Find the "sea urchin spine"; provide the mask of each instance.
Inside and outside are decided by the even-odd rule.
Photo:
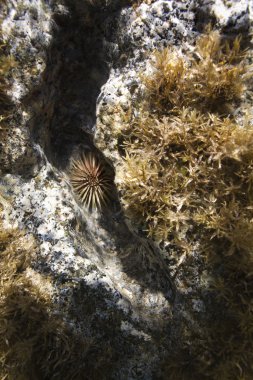
[[[86,154],[81,154],[80,157],[72,161],[71,165],[70,180],[74,190],[84,205],[91,210],[95,208],[100,209],[109,201],[109,194],[112,187],[111,184],[111,179],[102,164],[94,154],[90,152]]]

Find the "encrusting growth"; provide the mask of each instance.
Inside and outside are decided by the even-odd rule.
[[[90,153],[86,154],[82,153],[78,159],[72,161],[71,165],[70,180],[74,190],[82,202],[87,208],[92,209],[101,209],[109,200],[109,195],[111,187],[111,178],[107,173],[105,168],[95,155],[96,154]]]

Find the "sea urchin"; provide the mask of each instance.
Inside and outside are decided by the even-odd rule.
[[[70,179],[72,185],[74,190],[84,205],[91,210],[95,208],[99,209],[109,201],[109,193],[112,187],[110,182],[112,181],[110,177],[107,173],[105,168],[95,155],[95,154],[90,152],[86,154],[82,153],[77,159],[73,160],[71,164]]]

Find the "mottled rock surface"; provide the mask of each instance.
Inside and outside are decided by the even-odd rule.
[[[7,3],[7,12],[2,23],[3,37],[10,46],[10,51],[17,63],[10,79],[9,95],[14,103],[8,132],[0,151],[1,173],[1,193],[5,200],[2,215],[5,227],[13,226],[24,228],[35,236],[39,248],[33,270],[51,277],[56,290],[55,302],[64,313],[66,320],[82,335],[88,332],[93,339],[106,341],[114,353],[111,375],[104,378],[121,379],[160,379],[168,377],[162,373],[161,364],[179,345],[186,325],[200,341],[203,327],[210,323],[211,316],[208,312],[211,301],[204,296],[208,283],[208,276],[201,258],[193,252],[189,256],[170,260],[155,243],[139,232],[124,215],[117,190],[117,168],[121,159],[118,152],[118,136],[111,135],[109,126],[112,121],[117,124],[120,132],[122,120],[117,112],[119,108],[127,112],[132,103],[137,102],[142,90],[140,72],[149,73],[148,59],[153,49],[174,46],[184,55],[192,49],[197,36],[210,21],[230,37],[239,32],[247,35],[251,27],[253,7],[250,1],[159,0],[132,5],[121,2],[103,2],[71,0],[42,1],[14,0]],[[90,213],[80,202],[72,190],[68,175],[70,160],[81,151],[95,151],[116,176],[111,207],[102,211]]]

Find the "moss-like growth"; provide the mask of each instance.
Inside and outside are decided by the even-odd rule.
[[[0,379],[23,380],[73,379],[78,380],[105,378],[110,375],[112,352],[104,343],[98,348],[96,342],[90,337],[84,336],[79,332],[75,331],[65,320],[66,316],[64,317],[54,304],[54,288],[51,281],[38,273],[31,268],[31,262],[36,252],[36,243],[34,238],[14,229],[6,230],[0,224],[0,274],[1,278],[0,301]]]
[[[240,37],[236,38],[232,44],[227,43],[223,43],[218,32],[213,31],[200,37],[197,41],[195,49],[193,53],[189,54],[187,59],[182,57],[177,51],[167,48],[161,51],[154,52],[151,62],[152,67],[150,75],[142,75],[143,82],[146,87],[146,93],[149,107],[161,113],[168,112],[174,107],[195,107],[201,110],[219,111],[223,113],[227,111],[224,107],[230,103],[239,100],[243,92],[246,76],[247,68],[243,60],[244,54],[240,49]]]
[[[184,109],[173,117],[164,117],[161,121],[148,114],[143,115],[135,120],[128,130],[129,136],[125,141],[124,146],[126,156],[118,178],[123,196],[123,201],[128,212],[133,215],[139,221],[144,221],[149,234],[159,241],[166,240],[169,235],[179,242],[183,231],[185,236],[189,230],[203,227],[212,230],[214,234],[219,236],[228,235],[235,244],[239,243],[242,228],[244,228],[244,241],[245,243],[246,225],[250,228],[246,235],[251,236],[251,226],[248,222],[251,218],[253,149],[252,151],[253,128],[249,126],[243,129],[229,119],[221,119],[215,116],[205,116],[194,110]]]
[[[252,250],[236,249],[231,250],[231,243],[225,238],[214,239],[206,245],[205,255],[207,268],[211,279],[209,290],[206,296],[213,301],[207,315],[209,326],[204,330],[200,339],[188,330],[188,339],[183,339],[183,347],[180,352],[176,351],[172,356],[167,358],[163,364],[164,373],[162,378],[174,380],[181,379],[188,380],[195,379],[218,380],[251,380],[253,376],[253,319],[252,296],[253,292],[252,277],[253,262],[252,257]]]
[[[123,159],[118,168],[116,178],[126,212],[135,224],[164,247],[175,247],[178,253],[184,256],[196,249],[204,261],[211,280],[207,293],[212,305],[210,311],[210,328],[204,328],[199,340],[187,326],[186,334],[182,334],[181,349],[166,359],[164,366],[164,379],[191,379],[226,380],[251,379],[253,375],[253,312],[251,299],[253,292],[252,272],[253,232],[252,212],[253,190],[253,127],[249,124],[240,127],[231,116],[225,116],[242,97],[248,68],[243,61],[245,53],[240,51],[240,39],[236,38],[232,44],[222,43],[218,32],[210,32],[198,38],[195,49],[186,58],[170,49],[154,53],[150,75],[141,75],[144,85],[143,98],[132,118],[127,116],[128,124],[123,120],[122,140],[119,152]]]

